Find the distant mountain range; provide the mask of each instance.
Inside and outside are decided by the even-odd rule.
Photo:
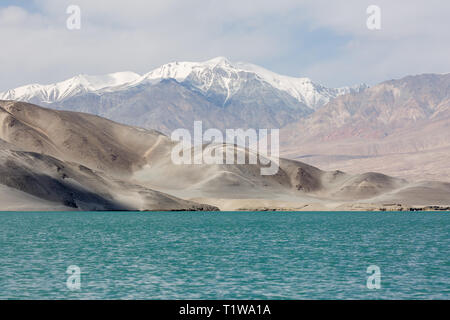
[[[341,88],[328,88],[313,82],[307,78],[296,78],[279,75],[258,66],[246,63],[232,63],[222,56],[205,62],[175,62],[164,65],[142,76],[131,72],[116,73],[103,76],[94,76],[80,75],[59,83],[48,85],[34,84],[10,90],[0,94],[0,99],[29,102],[53,108],[91,113],[127,124],[156,129],[166,133],[178,128],[191,128],[194,120],[203,120],[205,127],[226,128],[244,127],[265,128],[279,128],[304,117],[310,114],[337,96],[362,91],[368,87],[364,85]]]
[[[450,74],[425,74],[416,76],[409,76],[402,79],[386,81],[357,94],[351,94],[338,97],[310,116],[290,124],[282,129],[284,156],[301,160],[328,169],[340,168],[352,172],[369,171],[378,171],[415,180],[421,179],[450,180]]]
[[[194,121],[202,120],[205,128],[281,128],[281,152],[284,157],[295,159],[330,170],[343,169],[352,173],[375,171],[409,179],[450,180],[450,74],[423,74],[384,82],[369,88],[366,84],[341,88],[327,88],[307,78],[295,78],[277,74],[255,65],[244,63],[233,63],[222,57],[203,62],[175,62],[164,65],[142,76],[131,72],[116,73],[103,76],[80,76],[52,85],[30,85],[0,93],[0,99],[30,102],[53,109],[85,112],[101,116],[121,123],[160,131],[168,135],[176,128],[192,129]]]

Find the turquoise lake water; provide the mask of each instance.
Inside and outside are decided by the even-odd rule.
[[[293,299],[450,299],[450,213],[266,213],[116,213],[0,213],[0,299]],[[66,285],[66,270],[71,264],[81,268],[81,287],[79,291],[70,291]],[[381,288],[369,290],[366,285],[369,265],[379,266],[381,273]]]

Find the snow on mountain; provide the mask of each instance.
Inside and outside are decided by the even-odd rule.
[[[241,62],[233,63],[223,57],[219,57],[203,62],[175,62],[166,64],[150,72],[137,81],[141,83],[145,81],[152,81],[171,78],[181,82],[189,81],[204,93],[208,92],[217,82],[228,92],[228,99],[241,88],[244,82],[248,80],[250,75],[254,75],[259,79],[266,82],[279,90],[286,92],[302,103],[313,109],[316,109],[329,102],[331,99],[344,94],[361,91],[369,87],[364,84],[351,87],[335,88],[329,88],[313,82],[308,78],[297,78],[280,75],[259,66],[248,63]]]
[[[357,85],[351,87],[329,88],[317,83],[314,83],[311,79],[304,77],[298,78],[280,75],[256,65],[245,63],[238,63],[237,66],[250,72],[254,72],[267,82],[278,89],[286,92],[298,100],[315,109],[326,104],[335,97],[349,93],[354,93],[359,92],[369,87],[365,84]]]
[[[367,85],[361,85],[353,87],[335,88],[329,88],[313,82],[308,78],[297,78],[280,75],[253,64],[239,62],[234,64],[223,57],[218,57],[204,62],[174,62],[166,64],[142,76],[132,72],[122,72],[99,76],[80,75],[61,82],[49,85],[34,84],[17,88],[0,93],[0,100],[14,100],[38,103],[51,103],[58,102],[82,93],[100,93],[118,91],[144,84],[153,83],[166,79],[174,79],[181,83],[185,83],[205,94],[210,94],[216,96],[223,96],[221,102],[224,104],[243,88],[247,82],[256,80],[267,83],[277,89],[285,92],[310,108],[316,109],[322,106],[337,96],[352,92],[358,92],[365,89]]]
[[[141,76],[132,72],[120,72],[99,76],[79,75],[64,81],[52,84],[46,85],[35,84],[24,86],[1,93],[0,94],[0,100],[13,100],[31,102],[40,102],[49,103],[58,102],[81,93],[104,91],[110,90],[112,89],[134,81]]]

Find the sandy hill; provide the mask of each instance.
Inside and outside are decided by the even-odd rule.
[[[3,191],[2,200],[3,210],[11,210],[25,208],[36,208],[44,210],[65,208],[75,210],[215,210],[211,206],[199,204],[181,199],[131,183],[119,178],[131,173],[133,168],[142,165],[143,157],[137,150],[144,150],[145,141],[151,144],[152,140],[144,137],[157,139],[159,134],[151,131],[145,132],[132,128],[119,125],[94,116],[67,112],[55,112],[32,105],[19,103],[0,102],[0,115],[1,126],[0,141],[0,183]]]
[[[448,205],[450,201],[449,184],[425,182],[413,185],[402,179],[393,178],[379,173],[349,174],[339,171],[325,171],[298,161],[281,159],[278,173],[271,176],[260,175],[261,164],[227,165],[175,165],[171,160],[171,153],[174,143],[166,136],[154,130],[146,130],[123,125],[92,115],[74,112],[50,110],[26,103],[7,101],[0,101],[0,170],[2,174],[0,184],[17,204],[17,197],[30,201],[29,197],[71,209],[92,210],[186,210],[193,209],[208,210],[216,206],[225,210],[276,208],[313,210],[318,209],[354,209],[354,205],[379,208],[386,204],[399,202],[402,206]],[[218,152],[235,146],[218,145],[213,147]],[[240,148],[240,152],[248,153]]]

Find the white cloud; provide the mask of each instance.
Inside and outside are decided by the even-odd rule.
[[[450,60],[446,57],[450,56],[450,18],[450,3],[436,0],[419,0],[413,1],[399,0],[395,1],[381,0],[371,1],[347,0],[344,6],[342,1],[328,1],[318,0],[310,7],[309,16],[314,27],[328,28],[340,34],[350,35],[351,39],[341,49],[340,54],[323,61],[318,61],[303,71],[313,77],[335,83],[347,83],[358,80],[375,83],[381,81],[412,74],[433,72],[438,73],[450,72]],[[365,26],[365,20],[355,14],[355,10],[362,13],[369,4],[377,4],[381,9],[382,27],[381,31],[368,30]],[[337,79],[341,75],[341,81]]]
[[[278,0],[229,0],[225,1],[190,0],[141,1],[81,0],[75,1],[82,9],[82,28],[79,32],[66,30],[66,7],[74,1],[48,0],[35,0],[36,11],[28,12],[25,8],[11,7],[0,9],[0,36],[2,47],[0,51],[0,90],[35,82],[45,83],[57,81],[81,73],[99,74],[109,72],[129,70],[144,73],[161,64],[175,60],[204,60],[221,54],[233,60],[244,60],[280,70],[286,70],[293,75],[306,76],[329,85],[340,85],[364,82],[372,83],[408,74],[427,72],[450,72],[449,54],[450,4],[434,0],[398,1],[334,0]],[[366,7],[372,3],[382,8],[382,31],[371,31],[366,28]],[[306,59],[320,43],[334,36],[344,39],[336,44],[321,44],[325,52],[315,59]],[[307,34],[319,30],[329,36],[311,40]],[[303,47],[296,46],[296,41],[302,41]]]

